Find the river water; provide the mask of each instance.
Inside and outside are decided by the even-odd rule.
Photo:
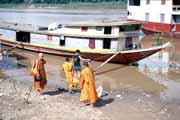
[[[96,80],[98,85],[102,85],[104,89],[109,90],[119,90],[127,88],[133,90],[141,89],[145,91],[159,96],[162,101],[167,102],[173,102],[180,103],[180,95],[177,94],[180,93],[180,41],[177,39],[167,38],[163,38],[163,42],[171,41],[172,47],[157,53],[153,55],[138,62],[139,66],[128,66],[110,63],[104,66],[101,70],[97,71]],[[55,22],[60,24],[69,23],[73,21],[91,20],[102,19],[116,19],[123,20],[127,18],[127,11],[117,10],[80,10],[82,9],[76,10],[67,9],[69,10],[55,9],[0,9],[0,20],[5,21],[12,22],[23,23],[42,26],[48,26],[48,24]],[[28,71],[30,67],[32,62],[37,58],[37,53],[17,49],[13,51],[21,56],[16,57],[12,56],[6,58],[4,62],[2,60],[0,65],[1,69],[10,77],[14,79],[21,80],[27,79],[28,81],[33,79],[28,75]],[[45,55],[47,62],[46,69],[49,82],[48,86],[49,85],[57,85],[59,80],[64,80],[64,77],[61,71],[61,67],[63,62],[64,62],[64,58],[62,57],[50,55]],[[150,47],[153,43],[153,35],[148,35],[143,37],[141,41],[144,47]],[[93,66],[96,66],[100,64],[100,62],[93,62]]]
[[[87,10],[83,10],[77,9],[79,10],[69,9],[65,10],[57,9],[0,9],[0,16],[1,14],[0,20],[14,22],[21,23],[25,23],[35,25],[43,26],[47,26],[51,23],[55,23],[54,22],[61,24],[69,23],[73,21],[91,20],[98,19],[126,19],[127,15],[126,17],[127,12],[126,11],[114,10],[102,11],[104,10],[91,10],[85,9]]]

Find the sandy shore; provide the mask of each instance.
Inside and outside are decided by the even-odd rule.
[[[167,97],[161,94],[155,94],[154,90],[160,90],[161,86],[157,87],[149,78],[145,77],[138,72],[134,72],[137,68],[130,66],[122,66],[120,70],[113,71],[105,74],[96,75],[96,86],[104,85],[103,93],[97,105],[97,107],[93,108],[90,106],[85,106],[79,101],[80,93],[78,91],[74,94],[69,94],[66,90],[66,83],[64,79],[63,75],[60,69],[64,59],[56,56],[46,55],[47,62],[46,69],[48,79],[48,83],[45,90],[44,90],[43,94],[39,95],[35,94],[32,90],[27,104],[27,98],[29,94],[32,83],[32,78],[29,74],[28,71],[31,61],[35,59],[37,55],[30,52],[25,53],[23,50],[23,55],[27,57],[32,58],[27,60],[18,56],[18,62],[14,57],[4,63],[1,64],[0,77],[0,120],[179,120],[180,116],[180,103],[173,100],[170,102],[166,101],[162,101],[162,97]],[[115,68],[119,66],[112,64],[107,64],[103,70]],[[144,87],[141,87],[141,83],[147,83],[142,85]],[[130,84],[130,82],[135,84],[136,85]],[[147,88],[153,88],[150,90]],[[118,89],[111,89],[116,88]]]
[[[83,106],[79,101],[79,93],[78,93],[71,95],[67,92],[62,89],[60,90],[51,90],[46,89],[46,91],[42,94],[44,95],[37,95],[33,90],[29,98],[27,104],[27,99],[31,86],[30,88],[30,83],[5,80],[0,79],[0,87],[1,85],[0,92],[0,119],[5,120],[62,120],[60,119],[67,120],[83,120],[88,119],[95,120],[99,120],[110,119],[102,115],[102,111],[98,110],[98,108],[93,108],[90,106]]]
[[[4,79],[0,79],[0,119],[3,120],[120,120],[118,119],[127,120],[133,120],[131,119],[138,120],[179,120],[180,106],[165,103],[161,103],[158,98],[150,94],[148,94],[140,90],[135,91],[131,88],[124,89],[120,91],[104,91],[100,101],[99,100],[98,106],[94,108],[90,106],[83,106],[83,104],[79,102],[80,93],[78,91],[74,94],[70,94],[65,90],[63,81],[62,85],[56,88],[50,87],[46,88],[46,89],[42,95],[36,95],[33,89],[27,102],[29,91],[30,93],[31,83],[26,81],[17,81]]]

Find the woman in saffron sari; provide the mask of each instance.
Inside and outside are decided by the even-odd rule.
[[[36,66],[38,74],[37,76],[34,76],[34,79],[33,86],[37,91],[39,93],[42,91],[47,83],[46,74],[44,66],[45,63],[46,65],[46,61],[44,59],[44,55],[41,53],[39,53],[39,57],[38,58],[33,65],[33,68],[35,68]],[[38,77],[40,78],[37,78]]]

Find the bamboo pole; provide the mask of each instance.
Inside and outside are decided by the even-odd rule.
[[[22,43],[18,43],[18,44],[6,51],[8,51],[9,52],[16,48],[20,45],[24,45]]]
[[[96,71],[102,67],[106,64],[116,56],[122,51],[118,51],[116,52],[110,57],[105,61],[94,69],[94,71]]]

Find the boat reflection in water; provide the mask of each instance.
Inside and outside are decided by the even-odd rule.
[[[180,68],[178,68],[179,63],[177,61],[175,65],[174,66],[172,61],[173,57],[171,53],[173,51],[163,51],[155,54],[146,59],[140,61],[139,63],[139,67],[138,67],[140,72],[146,75],[156,82],[165,86],[167,88],[159,91],[159,92],[161,100],[165,102],[175,102],[179,103],[180,101],[180,96],[178,96],[178,93],[180,93],[180,83],[179,74],[180,74],[179,70]]]

